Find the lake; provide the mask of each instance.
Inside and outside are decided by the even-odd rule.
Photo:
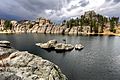
[[[67,76],[69,80],[120,80],[120,37],[114,36],[77,36],[59,35],[41,34],[0,34],[0,40],[7,40],[11,42],[12,47],[13,47],[16,49],[23,51],[27,51],[31,53],[35,54],[54,63],[59,66],[63,73]],[[57,42],[63,42],[63,39],[66,39],[67,43],[73,44],[74,45],[80,43],[86,47],[80,51],[72,50],[71,52],[57,53],[54,51],[49,52],[34,45],[37,43],[41,42],[42,43],[52,39],[55,39],[59,41]]]

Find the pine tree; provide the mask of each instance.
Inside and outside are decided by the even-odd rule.
[[[110,22],[110,31],[112,32],[116,32],[114,28],[115,28],[115,22],[114,17],[108,19],[111,19],[109,20]]]
[[[5,29],[7,30],[8,29],[12,29],[12,23],[8,20],[6,20],[5,23]]]

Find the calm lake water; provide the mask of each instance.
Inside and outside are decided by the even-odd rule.
[[[0,34],[0,40],[7,40],[11,41],[13,47],[19,50],[24,50],[42,57],[53,62],[59,66],[63,73],[67,76],[69,80],[120,80],[120,37],[110,36],[77,36],[59,35],[54,35],[36,34],[8,34],[10,35],[4,34]],[[61,40],[66,39],[68,44],[69,43],[70,43],[74,45],[78,43],[80,43],[86,47],[83,50],[79,51],[74,50],[70,52],[61,53],[57,53],[54,51],[49,52],[36,46],[35,47],[35,43],[41,42],[46,42],[51,39],[55,39],[59,41],[60,42],[64,42]]]

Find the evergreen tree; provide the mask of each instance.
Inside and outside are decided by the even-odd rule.
[[[66,20],[63,20],[62,24],[63,25],[61,26],[66,25]]]
[[[93,25],[93,20],[91,20],[90,23],[90,33],[94,32],[92,31]]]
[[[99,33],[97,32],[103,33],[104,32],[104,28],[106,25],[106,24],[110,23],[110,30],[111,32],[115,32],[115,26],[118,26],[119,21],[119,17],[113,17],[108,19],[108,18],[103,16],[99,14],[95,14],[91,12],[89,14],[85,15],[81,15],[81,18],[78,18],[78,17],[75,19],[71,19],[68,21],[66,22],[65,20],[62,22],[67,24],[64,24],[68,26],[66,27],[72,28],[74,26],[80,26],[80,30],[82,33],[83,27],[84,26],[90,26],[90,32],[93,33],[91,32]]]
[[[97,33],[98,33],[98,24],[96,20],[93,20],[93,24],[94,32]]]
[[[115,21],[113,16],[111,19],[109,17],[110,21],[109,19],[110,23],[110,31],[112,32],[116,32],[114,28],[115,28]]]
[[[79,18],[77,17],[75,21],[75,26],[79,26]]]
[[[66,24],[67,28],[69,28],[70,27],[69,22],[68,20]]]
[[[12,29],[12,23],[8,20],[6,20],[5,23],[5,29],[7,30],[8,29]]]

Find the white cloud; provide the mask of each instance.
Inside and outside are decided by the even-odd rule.
[[[71,0],[68,4],[67,0],[61,0],[62,6],[61,5],[60,9],[56,10],[48,9],[46,15],[50,15],[48,16],[52,19],[57,19],[61,20],[59,19],[70,17],[79,16],[85,12],[85,11],[94,10],[98,13],[99,13],[103,14],[107,16],[108,14],[112,14],[113,13],[108,13],[113,11],[118,12],[116,9],[118,9],[119,6],[120,8],[120,3],[115,4],[114,1],[114,0],[107,1],[105,0],[83,0],[85,1],[81,0]],[[87,3],[88,3],[88,4],[84,6],[80,6],[84,3],[84,4]],[[66,3],[63,3],[64,2]],[[53,14],[50,14],[51,13]]]

